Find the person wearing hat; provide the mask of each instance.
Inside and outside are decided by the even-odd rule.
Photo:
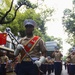
[[[75,47],[73,47],[71,52],[68,56],[68,64],[69,62],[68,68],[69,72],[68,70],[69,75],[75,75]]]
[[[20,39],[19,43],[21,44],[18,44],[14,52],[14,56],[17,56],[20,52],[21,56],[21,61],[19,70],[17,75],[40,75],[40,71],[39,68],[41,65],[41,64],[45,62],[46,50],[44,41],[40,38],[42,37],[36,36],[33,34],[34,29],[36,26],[36,22],[34,20],[30,19],[26,19],[24,22],[24,26],[26,29],[26,36]]]
[[[60,52],[58,47],[55,47],[55,50],[52,55],[54,58],[54,63],[55,75],[61,75],[62,67],[62,59],[61,61],[62,56],[63,56],[61,52]]]
[[[3,54],[0,59],[1,59],[1,75],[6,75],[6,71],[8,64],[9,59],[7,55],[6,56],[7,52],[5,51],[3,51]]]
[[[65,62],[64,66],[65,64],[65,69],[67,69],[67,73],[69,74],[69,70],[70,62],[70,55],[72,54],[73,50],[72,48],[71,51],[70,49],[66,58]]]
[[[51,57],[49,56],[47,56],[46,59],[47,67],[48,75],[50,75],[52,71],[52,67],[53,61]]]

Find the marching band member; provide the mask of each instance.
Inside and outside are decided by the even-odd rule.
[[[42,64],[40,68],[43,72],[43,74],[47,75],[46,74],[48,71],[48,75],[51,74],[51,61],[52,63],[51,58],[52,57],[48,56],[46,57],[46,61]]]
[[[6,56],[7,52],[5,51],[3,51],[3,56],[1,56],[1,75],[6,75],[6,71],[8,64],[9,59],[7,55]]]
[[[51,62],[52,60],[51,65],[51,71],[53,74],[54,70],[54,60],[55,59],[51,58]]]
[[[69,74],[69,70],[70,64],[70,55],[72,54],[73,50],[70,50],[68,56],[66,58],[65,67],[67,70],[68,75]]]
[[[68,66],[69,71],[69,75],[75,75],[75,47],[73,47],[72,52],[68,57],[69,67]]]
[[[47,70],[47,66],[48,64],[45,60],[45,62],[41,64],[40,68],[44,75],[46,75]]]
[[[46,59],[47,64],[47,68],[48,74],[49,75],[51,74],[52,66],[53,61],[52,60],[50,56],[49,55]]]
[[[28,19],[24,21],[24,26],[26,29],[26,36],[24,37],[20,40],[20,44],[18,44],[16,50],[14,51],[14,55],[17,56],[20,52],[21,56],[21,61],[18,75],[40,75],[40,73],[39,70],[40,72],[39,67],[40,67],[42,63],[44,63],[46,59],[45,58],[46,54],[46,50],[44,41],[38,36],[33,35],[34,28],[36,27],[36,22],[35,21],[31,19]],[[40,53],[41,51],[41,55]],[[34,63],[33,61],[34,59]]]
[[[13,63],[13,67],[14,71],[16,74],[17,75],[18,75],[20,67],[21,59],[20,60],[21,56],[20,53],[15,59],[15,61]]]
[[[62,67],[62,59],[61,61],[62,56],[63,56],[59,50],[59,48],[57,47],[54,48],[57,50],[54,51],[52,55],[54,58],[54,63],[55,75],[61,75]]]
[[[1,56],[0,59],[0,75],[2,73],[1,70]]]

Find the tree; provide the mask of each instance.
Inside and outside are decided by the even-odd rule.
[[[4,9],[2,7],[0,8],[0,24],[2,25],[2,24],[8,24],[8,23],[11,23],[15,19],[16,15],[19,8],[24,5],[26,6],[26,8],[35,8],[36,7],[36,5],[33,5],[30,3],[30,1],[27,0],[20,0],[18,1],[17,5],[15,5],[15,7],[13,7],[13,2],[14,2],[14,0],[12,0],[12,1],[10,0],[5,1],[3,0],[2,4],[1,5],[7,6],[7,5],[10,4],[9,9],[5,10],[5,8]],[[10,12],[13,10],[13,13]],[[5,4],[7,4],[7,5],[5,5]],[[5,2],[3,3],[3,2]],[[4,3],[6,3],[4,4]],[[7,3],[9,3],[7,4]],[[13,13],[15,13],[13,14]],[[11,2],[10,2],[11,1]],[[14,9],[13,8],[14,8]]]
[[[54,9],[49,8],[45,5],[42,5],[38,7],[38,8],[40,12],[39,15],[40,13],[41,19],[41,23],[39,25],[40,28],[42,29],[39,31],[43,33],[41,34],[46,34],[46,32],[45,32],[47,28],[46,29],[45,24],[47,21],[51,21],[52,20],[52,16],[54,11]],[[43,6],[44,6],[44,7],[43,8]],[[43,31],[41,31],[41,30],[42,30]]]
[[[7,28],[6,27],[12,28],[11,29],[11,30],[14,35],[18,35],[18,31],[21,35],[21,37],[25,36],[25,29],[23,25],[23,22],[24,20],[29,18],[30,20],[30,18],[36,21],[37,23],[37,27],[34,32],[34,34],[38,35],[44,39],[45,41],[49,40],[49,41],[53,40],[53,38],[48,36],[45,31],[46,31],[45,22],[51,20],[51,17],[54,10],[52,9],[50,9],[46,7],[46,9],[41,8],[43,7],[39,8],[38,8],[39,4],[38,7],[35,3],[35,5],[29,4],[27,3],[30,3],[25,1],[29,1],[28,0],[20,0],[17,5],[16,8],[12,7],[13,11],[12,9],[11,14],[9,11],[10,15],[10,17],[8,13],[6,16],[6,20],[5,17],[3,21],[4,26],[3,24],[1,28],[0,26],[0,30],[3,31]],[[7,4],[9,4],[7,8],[11,7],[10,6],[10,2],[12,6],[13,4],[12,5],[13,1],[12,3],[8,0],[9,3],[5,2],[7,6]],[[16,10],[16,12],[13,20],[13,18],[12,18],[14,14],[15,9],[19,9],[19,7],[20,9],[21,10]],[[38,10],[39,9],[40,12],[38,13],[37,14],[36,9],[33,8],[36,8],[36,6]],[[7,11],[6,7],[4,7],[3,10],[3,12]],[[21,9],[20,7],[22,6],[23,6]],[[26,2],[24,4],[24,1]],[[22,5],[24,5],[26,6],[24,6]],[[23,9],[23,13],[22,11]],[[15,18],[16,16],[16,20]],[[11,8],[10,9],[11,11]]]
[[[64,14],[62,18],[62,22],[65,30],[68,34],[69,38],[70,39],[66,41],[72,45],[75,45],[75,0],[73,0],[73,8],[71,9],[66,9],[64,10]]]

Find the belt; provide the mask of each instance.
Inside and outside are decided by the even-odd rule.
[[[23,61],[31,61],[31,59],[29,58],[24,58]]]
[[[75,63],[70,63],[70,65],[75,65]]]
[[[60,61],[53,61],[56,62],[62,62]]]
[[[38,60],[40,59],[36,57],[32,57],[32,60],[30,58],[24,58],[23,61],[32,61],[33,60],[34,61]]]

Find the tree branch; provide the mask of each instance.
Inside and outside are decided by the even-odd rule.
[[[4,22],[3,24],[7,24],[13,21],[15,19],[18,9],[23,5],[20,6],[15,10],[13,18],[9,21]]]
[[[11,10],[13,5],[14,0],[12,0],[11,5],[9,9],[4,15],[1,19],[0,22],[0,24],[5,24],[4,20],[5,18]]]

